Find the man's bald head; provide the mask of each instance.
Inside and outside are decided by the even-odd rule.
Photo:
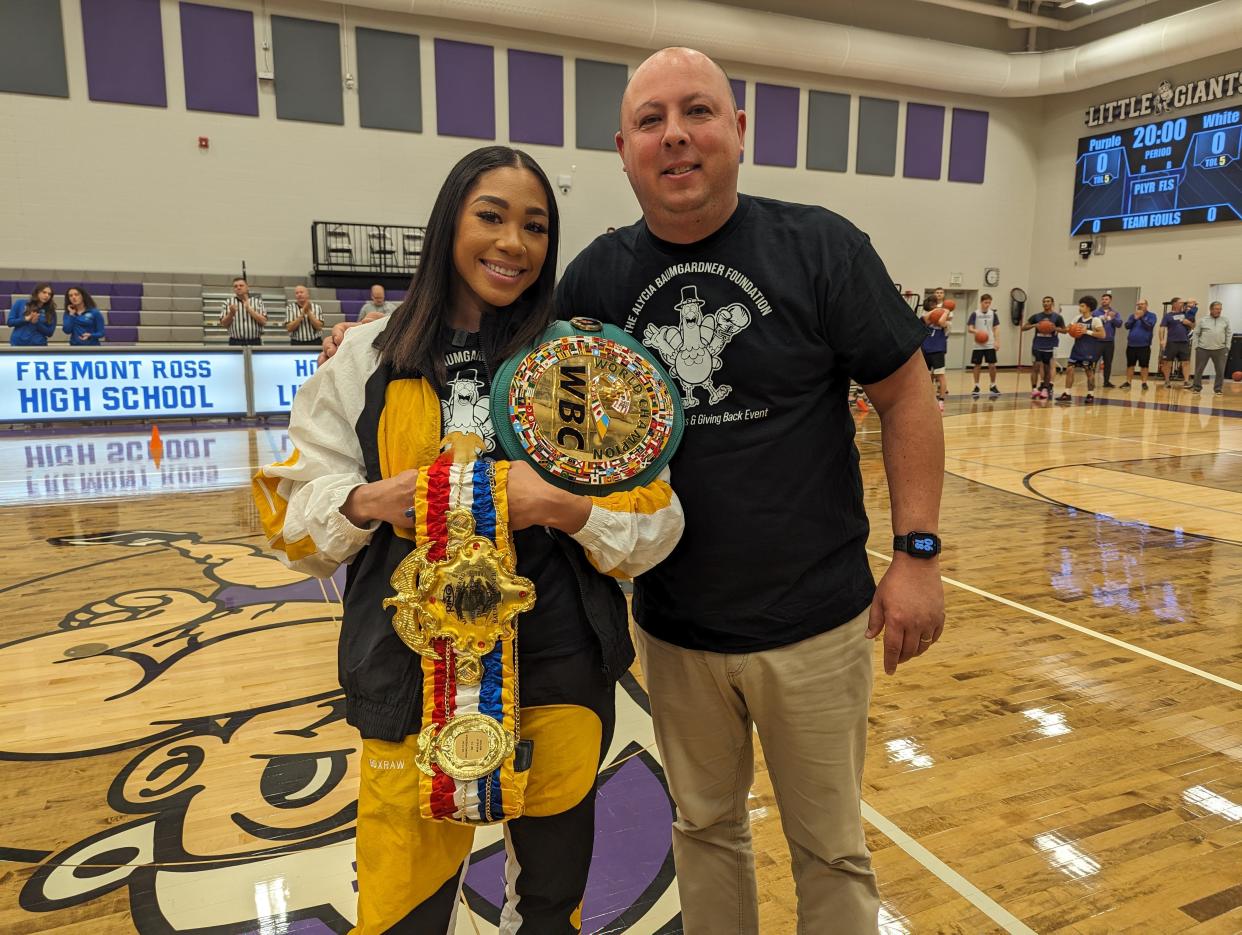
[[[697,50],[686,47],[667,47],[651,55],[639,65],[627,83],[621,104],[622,125],[624,125],[627,103],[632,107],[635,103],[631,98],[631,90],[637,83],[641,88],[640,76],[654,68],[666,66],[677,68],[692,68],[707,65],[718,74],[722,84],[716,90],[726,96],[735,114],[738,110],[737,103],[729,78],[725,69],[707,55]]]

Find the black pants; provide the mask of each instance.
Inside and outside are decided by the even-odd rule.
[[[1102,354],[1103,382],[1107,383],[1111,382],[1111,375],[1115,350],[1115,342],[1111,340],[1102,343]]]
[[[230,337],[228,342],[230,346],[261,346],[263,340],[259,337],[253,338],[246,338]]]
[[[301,340],[295,339],[291,339],[290,344],[294,346],[305,346],[322,347],[322,339],[318,338]]]

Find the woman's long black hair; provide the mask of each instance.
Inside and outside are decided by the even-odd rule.
[[[66,309],[69,305],[68,296],[69,291],[74,290],[79,291],[82,297],[84,309],[92,309],[97,308],[95,301],[88,291],[81,286],[71,286],[66,289],[65,293]]]
[[[443,355],[451,331],[445,321],[453,302],[455,277],[454,242],[460,213],[469,193],[483,173],[499,168],[525,168],[534,174],[545,192],[548,210],[548,250],[538,278],[501,316],[484,316],[479,338],[486,361],[499,362],[527,345],[545,330],[554,317],[553,299],[559,236],[559,213],[552,187],[538,163],[523,151],[503,146],[489,146],[472,151],[460,160],[449,173],[437,197],[428,222],[418,268],[403,302],[392,314],[388,326],[375,342],[382,357],[397,373],[426,375],[442,388],[447,378]]]

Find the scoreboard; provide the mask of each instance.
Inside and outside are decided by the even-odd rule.
[[[1172,119],[1079,139],[1071,230],[1072,235],[1181,226],[1242,219],[1242,110],[1228,109]]]

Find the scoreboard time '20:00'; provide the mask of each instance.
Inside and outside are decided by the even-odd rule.
[[[1185,117],[1173,118],[1079,140],[1071,233],[1076,235],[1167,227],[1242,219],[1242,110],[1226,109]]]

